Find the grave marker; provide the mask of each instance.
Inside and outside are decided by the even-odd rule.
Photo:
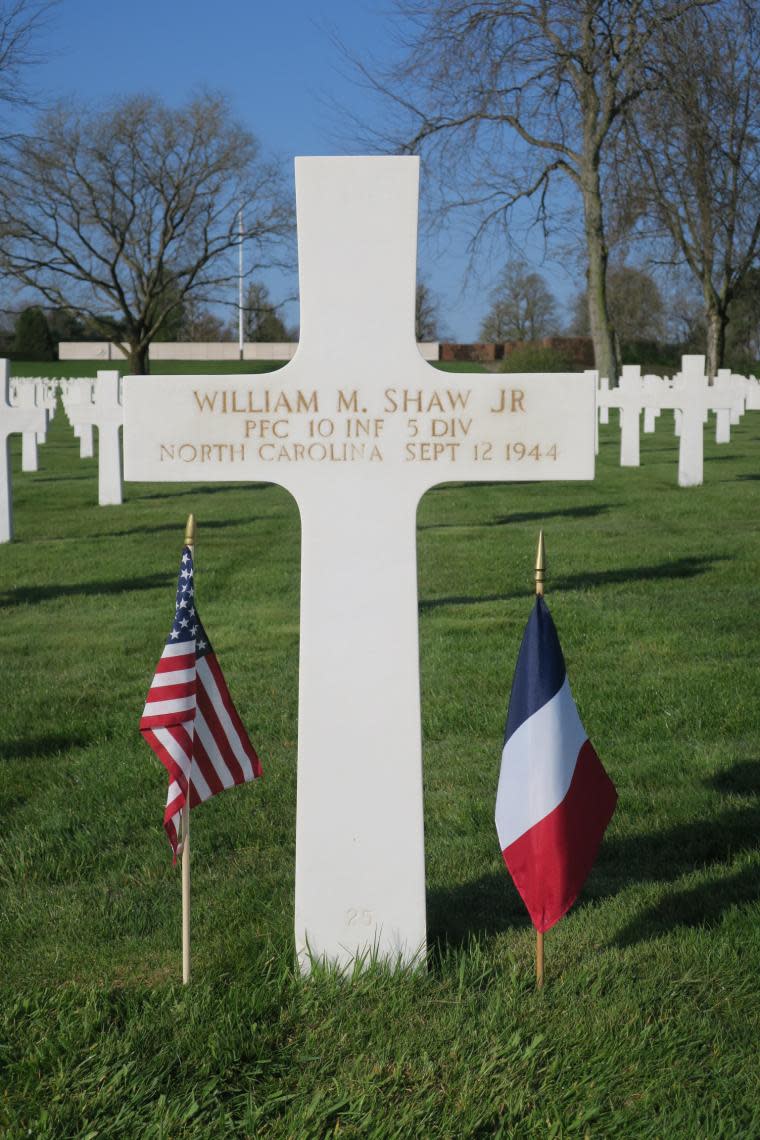
[[[656,392],[661,380],[657,376],[651,375],[645,375],[642,382],[643,386],[644,418],[643,430],[645,434],[650,434],[654,433],[656,425],[656,420],[660,414],[658,409],[651,404],[651,394]]]
[[[713,384],[714,389],[718,390],[723,394],[729,393],[734,401],[730,407],[716,409],[716,432],[715,439],[716,443],[730,443],[730,426],[739,424],[744,413],[746,404],[746,381],[744,377],[732,374],[730,369],[719,369]]]
[[[124,378],[125,475],[128,480],[276,482],[291,491],[301,512],[302,538],[295,924],[297,954],[305,972],[313,956],[345,966],[367,952],[387,961],[411,962],[424,951],[426,934],[415,526],[418,500],[432,485],[453,480],[557,480],[594,478],[595,377],[575,374],[486,376],[443,373],[423,361],[414,341],[415,258],[417,239],[418,159],[382,157],[296,159],[302,341],[292,361],[272,375]]]
[[[709,386],[705,368],[705,357],[701,355],[687,355],[682,358],[682,372],[676,377],[672,386],[660,388],[654,396],[659,408],[672,408],[676,410],[676,430],[680,440],[679,453],[678,486],[695,486],[703,484],[704,458],[703,429],[707,411],[732,407],[733,395]]]
[[[80,445],[80,458],[92,458],[94,454],[93,426],[91,422],[83,423],[77,420],[76,407],[81,404],[87,405],[92,403],[93,393],[93,381],[86,378],[73,378],[62,383],[62,398],[67,417],[73,429],[75,437],[79,439]]]
[[[0,459],[0,542],[9,542],[13,536],[12,492],[12,477],[9,436],[16,433],[36,432],[44,421],[44,409],[34,405],[30,407],[13,405],[10,399],[9,361],[3,358],[0,362],[0,443],[4,453]]]
[[[601,389],[598,394],[601,419],[601,410],[613,407],[619,408],[621,435],[620,466],[640,466],[640,416],[643,403],[643,390],[639,365],[624,365],[619,384],[616,388]]]
[[[118,505],[122,503],[122,471],[120,437],[119,433],[122,426],[124,413],[120,397],[120,381],[118,371],[98,371],[96,381],[92,388],[92,399],[70,404],[69,419],[73,426],[98,428],[98,505]]]
[[[14,405],[30,412],[39,409],[40,416],[30,416],[30,423],[42,425],[22,431],[22,457],[21,468],[24,473],[38,471],[38,444],[40,433],[44,442],[47,420],[47,413],[40,398],[41,394],[34,381],[16,380],[12,386],[14,390]]]

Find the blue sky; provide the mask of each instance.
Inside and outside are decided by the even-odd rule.
[[[200,85],[224,91],[236,115],[259,139],[267,151],[281,156],[291,171],[294,155],[358,153],[349,116],[339,109],[369,116],[373,113],[368,96],[349,78],[347,65],[331,39],[332,28],[353,52],[387,58],[393,49],[393,26],[386,8],[370,0],[325,0],[321,3],[267,0],[133,0],[118,5],[111,0],[62,0],[37,44],[46,60],[29,76],[29,83],[45,100],[74,95],[91,102],[138,91],[152,91],[174,105],[182,102]],[[488,307],[488,293],[500,266],[500,250],[482,264],[478,279],[466,284],[466,231],[461,229],[420,236],[418,272],[439,298],[441,317],[452,339],[475,341],[480,321]],[[569,270],[551,262],[542,267],[555,294],[564,302],[575,289]],[[269,283],[274,299],[293,291],[293,284],[270,277]],[[526,245],[525,254],[534,262],[542,257],[539,244]]]

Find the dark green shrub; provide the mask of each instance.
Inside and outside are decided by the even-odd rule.
[[[56,349],[45,314],[39,306],[32,306],[23,310],[17,319],[13,344],[13,358],[17,360],[42,361],[53,361],[56,357]]]
[[[522,373],[535,372],[573,372],[581,370],[572,358],[552,348],[536,346],[525,346],[516,349],[506,355],[501,366],[501,371]]]

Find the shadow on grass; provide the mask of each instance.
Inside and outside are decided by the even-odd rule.
[[[418,530],[458,529],[476,529],[482,527],[493,527],[558,518],[593,518],[612,509],[609,504],[599,504],[562,509],[527,512],[518,512],[487,521],[472,523],[440,523],[418,525]]]
[[[191,495],[196,496],[231,493],[235,493],[244,487],[251,491],[264,491],[275,485],[267,483],[248,483],[241,481],[240,483],[197,485],[186,487],[182,484],[167,483],[165,492],[130,493],[128,496],[130,500],[150,500],[168,498],[173,498]],[[181,490],[174,489],[182,486]]]
[[[729,769],[722,770],[705,782],[708,787],[725,794],[760,796],[760,760],[751,760],[738,763]]]
[[[671,881],[691,872],[727,863],[742,852],[760,850],[760,759],[739,763],[714,775],[704,783],[718,793],[747,796],[747,805],[726,810],[713,818],[622,841],[603,843],[598,861],[600,874],[613,892],[628,882],[651,880]],[[660,902],[637,915],[616,937],[615,944],[625,946],[658,937],[678,926],[696,926],[717,921],[731,906],[760,899],[760,870],[755,865],[729,876],[720,876],[707,883],[668,894]],[[627,869],[623,877],[617,873],[618,867]]]
[[[760,760],[740,763],[717,774],[705,783],[717,792],[746,795],[750,803],[721,811],[710,819],[690,822],[648,834],[605,839],[576,907],[615,895],[628,886],[642,882],[671,882],[691,872],[724,865],[741,853],[760,850]],[[442,952],[447,947],[462,947],[473,937],[493,935],[530,921],[505,869],[504,874],[494,872],[451,888],[436,888],[428,892],[428,916],[431,944]],[[668,894],[663,901],[636,916],[614,940],[620,946],[659,936],[674,927],[716,920],[730,906],[760,898],[760,869],[751,867],[728,877],[723,876],[710,883]]]
[[[634,883],[652,881],[671,881],[696,870],[729,861],[742,851],[750,851],[760,849],[760,799],[745,806],[733,807],[711,817],[646,834],[636,834],[622,839],[608,838],[602,843],[597,860],[598,875],[594,893],[602,895],[611,894]]]
[[[750,473],[746,473],[742,474],[738,474],[736,477],[737,480],[746,481],[760,481],[760,474]]]
[[[698,927],[717,923],[728,909],[736,905],[753,902],[760,899],[760,870],[755,866],[751,866],[729,877],[722,876],[693,888],[667,894],[661,902],[641,913],[617,935],[614,941],[617,946],[625,947],[666,935],[675,927]]]
[[[90,480],[94,480],[94,472],[87,472],[82,474],[61,476],[46,475],[35,473],[22,473],[25,475],[34,475],[34,484],[47,483],[61,484],[75,481]]]
[[[71,596],[92,596],[127,593],[167,586],[172,577],[165,574],[155,574],[141,578],[136,578],[111,581],[80,583],[68,585],[56,584],[41,586],[17,587],[0,594],[0,609],[25,604],[31,604]]]
[[[83,747],[89,743],[88,738],[81,734],[48,734],[50,735],[20,739],[0,740],[0,760],[21,759],[51,756],[66,752],[71,749]]]
[[[493,935],[513,927],[525,926],[530,920],[505,868],[503,873],[493,872],[454,887],[442,887],[429,890],[427,896],[428,938],[433,953],[465,946],[474,937]]]
[[[150,535],[165,532],[181,533],[184,522],[175,523],[163,523],[107,532],[98,535],[97,538],[116,537],[123,537],[143,534]],[[200,525],[204,531],[224,529],[237,526],[246,525],[250,522],[262,521],[266,516],[250,516],[243,519],[219,520],[204,520]]]
[[[691,556],[656,565],[615,569],[556,578],[552,580],[552,592],[581,590],[610,585],[623,584],[646,580],[686,579],[705,573],[716,563],[726,560],[726,556],[703,557]],[[525,590],[507,594],[476,596],[452,596],[436,599],[420,599],[418,611],[423,612],[451,605],[467,605],[508,601],[525,596]]]

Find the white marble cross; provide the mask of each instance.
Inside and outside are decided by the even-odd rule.
[[[652,405],[651,395],[656,392],[661,381],[659,377],[652,375],[645,375],[642,382],[643,386],[644,418],[643,430],[645,434],[650,434],[654,433],[657,419],[660,413],[658,408]]]
[[[733,393],[724,393],[714,387],[709,386],[705,368],[705,357],[701,355],[687,355],[682,358],[682,369],[671,386],[662,386],[652,397],[659,409],[672,408],[681,413],[677,418],[677,431],[679,436],[678,486],[697,486],[704,482],[704,451],[703,432],[705,419],[708,411],[731,407],[734,401]]]
[[[83,399],[79,402],[71,402],[67,410],[71,426],[85,428],[95,426],[98,430],[98,502],[100,506],[122,504],[122,472],[120,432],[124,419],[124,412],[120,397],[120,381],[118,371],[100,370],[92,389],[92,401]]]
[[[713,384],[713,388],[723,394],[729,393],[733,399],[731,407],[720,408],[716,409],[716,430],[715,439],[716,443],[730,443],[730,426],[739,424],[746,407],[746,380],[743,376],[733,375],[730,369],[719,369]]]
[[[610,388],[608,377],[601,377],[598,381],[598,390],[599,394],[598,401],[598,422],[606,426],[609,422],[609,406],[606,398]]]
[[[746,382],[745,391],[746,396],[745,403],[745,407],[747,411],[756,410],[760,410],[760,381],[753,377],[744,378]]]
[[[621,445],[620,466],[640,466],[640,416],[643,404],[643,390],[639,365],[623,365],[622,373],[618,387],[599,391],[598,396],[599,409],[620,408]]]
[[[79,439],[80,445],[80,458],[92,458],[94,454],[94,447],[93,426],[91,422],[83,423],[77,419],[76,407],[81,404],[87,405],[92,403],[93,395],[93,380],[86,378],[73,378],[63,382],[61,387],[62,399],[67,417],[73,429],[75,437]]]
[[[47,411],[42,402],[42,392],[36,380],[24,378],[11,380],[12,399],[15,406],[29,411],[40,409],[41,416],[30,416],[30,421],[42,426],[32,427],[22,432],[22,453],[21,468],[24,473],[38,471],[38,442],[44,442],[47,423]]]
[[[16,433],[29,433],[33,435],[44,426],[45,410],[34,403],[29,404],[26,400],[21,406],[15,405],[10,400],[9,361],[3,358],[0,362],[0,442],[4,453],[0,458],[0,542],[9,542],[13,536],[12,479],[9,436]]]
[[[47,378],[41,378],[38,382],[40,386],[40,395],[39,399],[46,412],[46,417],[45,428],[43,432],[38,434],[38,443],[46,443],[46,438],[47,430],[51,421],[56,414],[58,393],[58,380]]]
[[[424,953],[426,934],[416,560],[416,510],[422,494],[435,484],[455,480],[562,480],[594,477],[594,376],[445,374],[423,361],[414,340],[415,265],[417,238],[418,159],[407,157],[299,158],[296,163],[302,340],[292,361],[276,373],[243,376],[125,377],[125,476],[129,481],[275,481],[289,490],[298,502],[302,529],[295,917],[296,950],[304,972],[315,957],[345,967],[365,954],[407,963]]]

